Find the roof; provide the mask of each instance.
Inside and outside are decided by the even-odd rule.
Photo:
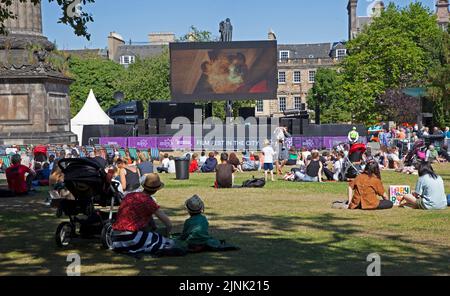
[[[330,52],[332,48],[332,43],[319,43],[315,44],[278,44],[278,51],[286,50],[290,50],[290,59],[297,59],[320,58],[330,58]]]
[[[88,97],[84,105],[77,115],[71,120],[71,126],[78,125],[111,125],[115,123],[103,110],[95,97],[93,90],[91,89]]]
[[[168,46],[166,45],[122,45],[118,46],[117,51],[114,57],[114,60],[118,62],[120,57],[129,55],[130,56],[136,56],[142,58],[148,58],[157,56],[163,53],[166,48],[167,50]]]
[[[74,55],[82,57],[96,56],[100,56],[107,57],[107,51],[104,49],[82,49],[78,50],[63,50],[61,51],[70,55]]]

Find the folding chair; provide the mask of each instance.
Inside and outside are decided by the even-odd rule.
[[[135,160],[137,160],[138,157],[137,150],[136,148],[128,148],[128,150],[130,154],[131,157]]]
[[[143,152],[143,154],[148,161],[149,159],[149,155],[148,151],[141,151],[142,154]]]
[[[118,151],[121,158],[124,158],[126,156],[125,149],[123,148],[119,148]]]
[[[151,148],[150,152],[151,154],[151,159],[154,160],[159,160],[160,156],[160,152],[158,148]]]
[[[4,164],[6,168],[9,168],[11,164],[10,157],[8,156],[1,156],[1,160],[2,159]]]

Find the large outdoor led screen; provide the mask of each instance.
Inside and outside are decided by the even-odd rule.
[[[203,43],[199,42],[175,43],[170,43],[171,69],[171,85],[172,101],[187,102],[207,100],[235,100],[258,99],[275,99],[277,92],[277,41],[251,41],[249,42],[211,42]]]

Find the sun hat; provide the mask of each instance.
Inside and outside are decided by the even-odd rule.
[[[192,214],[199,214],[203,212],[204,210],[204,203],[201,198],[197,195],[194,195],[185,202],[185,206],[189,213]]]
[[[142,187],[143,187],[145,191],[152,192],[156,192],[160,190],[164,187],[164,183],[162,183],[158,174],[151,173],[151,174],[146,175],[145,181],[143,182]]]

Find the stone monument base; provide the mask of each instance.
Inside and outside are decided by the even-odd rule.
[[[21,145],[56,144],[70,144],[77,143],[77,136],[70,132],[62,132],[60,133],[12,133],[4,134],[0,133],[0,145]]]

